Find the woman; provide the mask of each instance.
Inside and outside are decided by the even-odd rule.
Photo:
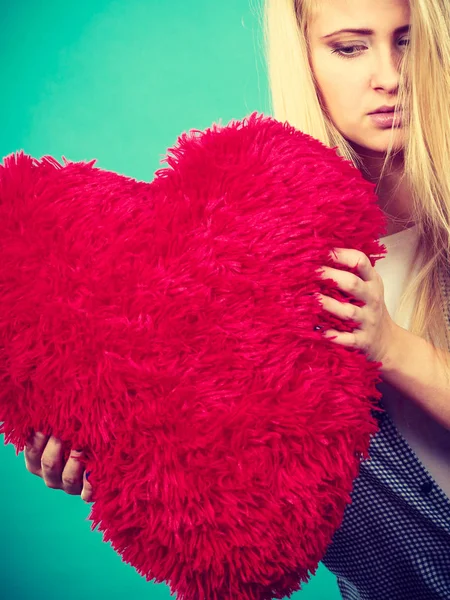
[[[370,460],[363,463],[342,523],[322,561],[337,577],[343,599],[394,600],[450,599],[450,270],[449,266],[450,212],[450,2],[444,0],[266,0],[267,55],[274,116],[321,140],[357,165],[367,179],[377,183],[378,199],[388,221],[387,237],[382,239],[389,253],[372,268],[364,255],[351,249],[338,250],[336,269],[325,269],[325,275],[335,280],[340,287],[367,302],[352,317],[362,325],[352,333],[327,332],[335,337],[334,342],[363,349],[369,357],[383,361],[382,404],[386,411],[380,418],[380,431],[371,441]],[[324,308],[346,320],[349,306],[323,297]],[[359,278],[338,269],[339,264],[360,265]],[[373,115],[380,107],[397,108],[396,113]]]
[[[361,324],[353,333],[323,332],[336,343],[362,348],[371,359],[383,361],[382,404],[387,411],[380,417],[380,431],[372,440],[370,460],[364,462],[354,486],[351,502],[322,562],[336,575],[343,598],[377,600],[403,598],[410,600],[450,598],[450,274],[449,264],[450,232],[450,49],[448,0],[327,0],[266,0],[267,57],[275,118],[286,121],[334,148],[360,168],[365,177],[377,183],[378,200],[388,219],[387,256],[372,267],[366,255],[350,248],[336,249],[336,269],[323,269],[344,290],[365,301],[365,306],[347,314],[350,307],[322,295],[323,308],[345,319],[352,318]],[[28,470],[43,477],[48,486],[81,495],[87,501],[92,500],[92,489],[77,460],[79,452],[74,451],[63,466],[60,441],[37,434],[24,453]],[[359,266],[359,277],[339,269],[340,265]],[[382,106],[399,110],[390,114],[375,114]]]

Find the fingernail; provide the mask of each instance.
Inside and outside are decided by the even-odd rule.
[[[331,258],[333,260],[337,260],[337,254],[335,249],[332,249],[329,254],[329,258]]]
[[[89,480],[89,477],[92,471],[87,471],[86,474],[86,480],[90,481]]]
[[[322,295],[319,293],[314,293],[314,294],[315,299],[320,303],[318,304],[322,305]]]

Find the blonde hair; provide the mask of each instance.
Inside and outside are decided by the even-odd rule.
[[[418,293],[409,330],[443,349],[450,349],[450,337],[443,307],[450,299],[442,297],[440,282],[443,269],[449,271],[450,242],[450,0],[410,0],[411,18],[411,39],[401,66],[398,104],[405,108],[405,127],[404,170],[412,196],[412,216],[418,227],[419,243],[424,253],[424,259],[417,275],[409,284],[401,297],[400,310],[409,302],[413,294]],[[359,168],[363,169],[358,156],[334,125],[323,106],[310,64],[308,44],[308,27],[319,0],[265,0],[263,16],[264,38],[273,116],[281,122],[287,121],[296,128],[318,139]],[[381,177],[391,158],[392,146],[390,142]]]

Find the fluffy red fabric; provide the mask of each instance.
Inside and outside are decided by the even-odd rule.
[[[49,156],[39,161],[19,152],[6,158],[0,169],[0,429],[20,453],[33,429],[62,438],[67,452],[72,446],[86,450],[95,496],[90,518],[123,559],[149,580],[164,581],[184,600],[263,600],[292,594],[314,573],[343,516],[361,460],[367,458],[370,438],[377,430],[379,363],[371,363],[362,352],[333,344],[315,326],[352,330],[354,323],[345,324],[322,309],[313,294],[319,292],[356,303],[317,274],[333,247],[354,247],[370,255],[384,252],[378,240],[386,228],[372,187],[354,167],[318,141],[274,119],[254,113],[246,119],[181,136],[150,184],[93,167],[96,161],[60,164]]]

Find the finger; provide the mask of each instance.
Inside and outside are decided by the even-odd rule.
[[[323,280],[331,279],[341,290],[346,292],[358,299],[363,300],[366,304],[368,299],[367,297],[368,293],[366,285],[360,277],[349,272],[325,266],[321,267],[321,271],[320,275]]]
[[[93,488],[89,481],[87,480],[86,475],[86,470],[83,475],[83,489],[81,495],[82,500],[86,502],[92,502],[93,500]]]
[[[344,320],[349,320],[362,323],[363,319],[363,309],[353,304],[343,302],[321,294],[317,294],[318,299],[325,310]]]
[[[42,477],[41,462],[42,455],[50,436],[47,436],[40,432],[36,432],[26,445],[24,453],[26,467],[29,472],[41,477]]]
[[[373,277],[374,271],[369,257],[361,251],[354,249],[334,248],[330,254],[330,258],[335,262],[349,267],[357,269],[360,277],[363,281],[370,281]]]
[[[340,332],[336,330],[330,329],[323,333],[323,336],[331,341],[336,344],[346,346],[352,348],[359,348],[359,341],[357,336],[355,332]]]
[[[85,469],[85,465],[79,460],[83,455],[83,451],[71,450],[70,455],[63,469],[62,476],[62,487],[65,492],[72,495],[80,495],[83,488],[83,473]]]
[[[43,478],[47,486],[53,489],[62,489],[63,453],[63,445],[61,441],[52,436],[51,435],[43,452],[41,461],[42,473]]]

